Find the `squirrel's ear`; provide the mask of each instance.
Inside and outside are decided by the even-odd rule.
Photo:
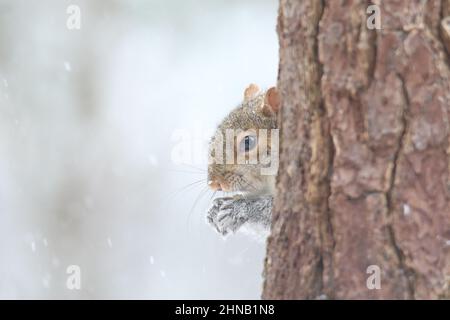
[[[280,101],[278,92],[275,86],[266,91],[264,100],[263,113],[264,113],[268,115],[275,113],[279,113],[278,112],[280,108]]]
[[[251,84],[245,89],[244,94],[244,101],[248,101],[254,98],[259,93],[260,89],[256,84]]]

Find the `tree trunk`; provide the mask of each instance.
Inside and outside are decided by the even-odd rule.
[[[268,241],[263,299],[433,299],[450,297],[450,81],[448,28],[440,22],[450,15],[450,0],[419,1],[399,0],[373,1],[381,10],[381,30],[370,30],[366,23],[370,14],[365,12],[372,1],[356,1],[280,0],[278,31],[280,43],[280,65],[278,85],[282,100],[280,165],[272,221],[272,233]],[[376,265],[380,271],[380,289],[370,287],[368,279],[372,274],[369,267]]]

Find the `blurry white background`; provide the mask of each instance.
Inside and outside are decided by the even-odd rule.
[[[139,299],[260,298],[265,245],[247,236],[238,234],[223,240],[205,221],[206,211],[211,201],[211,192],[204,193],[206,182],[189,185],[206,177],[206,164],[196,163],[205,156],[204,150],[196,148],[192,155],[193,166],[175,163],[174,156],[180,132],[188,133],[194,145],[204,145],[221,118],[240,102],[244,88],[253,81],[266,88],[276,83],[278,44],[275,30],[277,11],[277,0],[71,0],[0,0],[0,298],[86,299],[135,298]],[[80,265],[82,280],[82,290],[68,290],[66,268],[70,265]],[[67,6],[77,4],[81,10],[81,30],[67,30]]]

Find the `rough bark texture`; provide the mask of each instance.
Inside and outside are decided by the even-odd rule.
[[[347,299],[433,299],[450,297],[450,131],[449,123],[450,105],[449,36],[445,18],[450,15],[450,0],[419,1],[401,0],[366,1],[360,0],[305,1],[281,0],[279,12],[280,65],[278,86],[282,98],[280,167],[272,221],[272,233],[268,241],[263,299],[305,299],[324,298]],[[381,10],[381,30],[370,30],[366,27],[367,7],[376,3]],[[381,268],[381,290],[368,290],[366,283],[369,276],[366,271],[371,264]]]

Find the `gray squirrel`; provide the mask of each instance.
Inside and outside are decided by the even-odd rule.
[[[208,186],[214,191],[232,192],[233,196],[215,198],[207,214],[207,220],[218,232],[224,236],[239,230],[247,231],[261,238],[265,239],[270,230],[272,205],[275,192],[275,187],[277,168],[273,172],[274,163],[278,164],[278,116],[280,105],[277,89],[273,87],[262,93],[257,85],[251,84],[245,89],[243,102],[222,120],[209,144]]]

